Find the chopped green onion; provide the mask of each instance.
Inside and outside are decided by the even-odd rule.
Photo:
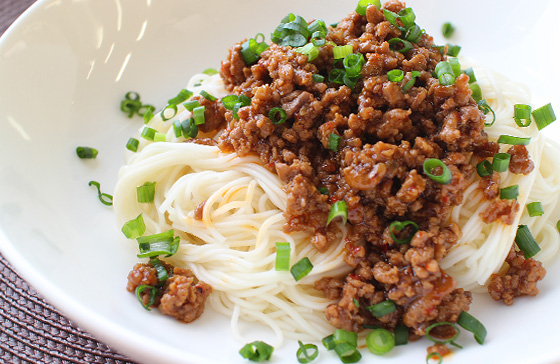
[[[165,142],[166,140],[166,134],[157,132],[156,133],[154,136],[154,142]]]
[[[330,191],[329,190],[329,189],[325,187],[322,187],[318,188],[319,193],[321,193],[323,195],[328,195]]]
[[[166,281],[169,277],[168,278],[168,273],[165,267],[161,261],[157,258],[153,258],[150,260],[150,264],[155,268],[157,275],[158,281],[161,283]]]
[[[207,100],[213,102],[217,100],[218,99],[204,90],[201,90],[200,93],[201,97],[202,96]]]
[[[431,325],[426,328],[425,335],[428,339],[436,343],[443,344],[452,342],[459,336],[460,332],[456,325],[454,323],[448,322],[438,322]],[[436,327],[441,326],[443,326],[446,325],[453,327],[456,331],[454,336],[450,338],[441,340],[435,338],[430,335],[430,331]]]
[[[198,106],[193,109],[192,113],[194,120],[195,125],[201,125],[205,123],[205,106]]]
[[[444,73],[446,74],[441,74],[438,78],[439,81],[442,86],[450,86],[454,84],[456,79],[453,75],[449,73]]]
[[[387,72],[388,80],[392,82],[398,82],[402,81],[404,77],[404,73],[402,70],[398,69],[394,69]]]
[[[449,184],[452,179],[452,174],[450,170],[441,160],[434,158],[429,158],[424,161],[423,168],[424,172],[429,178],[438,183],[443,184]],[[437,175],[433,173],[437,170],[435,169],[442,171]]]
[[[351,53],[344,57],[343,63],[346,73],[347,77],[357,77],[361,76],[361,72],[362,68],[365,63],[364,56],[360,53]]]
[[[454,71],[451,65],[448,61],[440,61],[436,66],[433,73],[434,76],[437,77],[441,85],[446,86],[453,85],[455,81]]]
[[[82,159],[95,159],[98,154],[98,150],[94,148],[88,147],[81,147],[81,146],[76,148],[76,152],[79,158]]]
[[[287,117],[287,113],[286,112],[283,108],[279,107],[275,107],[270,110],[268,115],[273,124],[277,125],[282,124],[286,121]]]
[[[181,122],[181,127],[183,136],[187,139],[192,138],[196,138],[198,134],[198,127],[195,123],[194,118],[191,117]]]
[[[174,230],[169,230],[165,232],[146,236],[141,236],[136,239],[139,245],[140,254],[137,255],[138,258],[150,258],[162,255],[170,256],[176,253],[178,249],[180,241],[180,237],[174,237]]]
[[[324,76],[323,76],[319,74],[313,74],[312,78],[315,83],[320,83],[324,82]]]
[[[219,73],[218,70],[217,70],[213,68],[208,68],[201,72],[204,74],[211,76]]]
[[[465,73],[469,78],[469,83],[473,83],[477,81],[474,71],[472,67],[469,68],[464,70],[463,73]]]
[[[485,99],[484,99],[477,102],[478,108],[486,115],[490,112],[492,113],[493,117],[491,122],[485,122],[484,125],[488,127],[493,125],[496,119],[496,115],[493,109],[490,107]]]
[[[251,38],[244,42],[241,46],[240,52],[243,59],[246,65],[250,66],[258,61],[262,52],[268,49],[268,45],[263,41],[258,42],[255,38]],[[260,34],[264,40],[264,36],[260,33],[255,37],[258,39]]]
[[[411,74],[411,78],[402,88],[402,92],[406,93],[415,83],[417,78],[420,77],[421,73],[418,71],[411,71],[410,76]]]
[[[416,24],[414,24],[408,28],[407,29],[405,33],[405,39],[413,43],[417,43],[421,38],[421,37],[424,32],[424,30]],[[401,20],[403,19],[401,16]]]
[[[144,127],[141,133],[141,137],[142,137],[147,140],[152,141],[154,140],[155,135],[157,131],[155,129],[145,126],[147,127]]]
[[[296,355],[298,362],[304,364],[309,363],[317,358],[319,351],[317,345],[311,344],[304,344],[300,341],[298,339],[298,345],[299,347],[297,351]]]
[[[140,203],[150,203],[154,202],[155,190],[155,188],[156,182],[146,182],[142,185],[137,187],[137,201]]]
[[[348,343],[344,342],[336,345],[334,349],[337,354],[343,363],[355,363],[359,361],[362,357],[356,346],[353,346]]]
[[[135,138],[132,137],[127,141],[126,148],[129,150],[133,152],[137,152],[139,144],[139,140]]]
[[[342,329],[336,329],[333,334],[333,339],[335,344],[337,345],[343,343],[347,343],[355,347],[357,347],[358,339],[357,333],[353,332],[354,331],[349,331]]]
[[[328,148],[334,152],[337,152],[339,147],[339,145],[341,138],[340,136],[334,133],[330,133],[328,139]]]
[[[493,157],[492,168],[493,170],[499,172],[504,172],[508,170],[511,157],[511,155],[507,153],[498,153]]]
[[[308,62],[310,62],[317,58],[318,54],[319,56],[319,51],[317,47],[312,43],[307,43],[307,44],[301,47],[296,48],[295,50],[298,54],[299,53],[303,54],[307,56]]]
[[[138,285],[135,291],[138,300],[146,310],[151,311],[149,307],[153,305],[155,301],[158,291],[159,290],[155,287],[150,285]],[[149,300],[147,304],[145,304],[143,300],[141,294],[147,289],[149,289]]]
[[[280,24],[279,24],[271,35],[271,41],[282,46],[300,47],[307,43],[308,38],[311,33],[305,20],[300,16],[296,16],[291,13],[283,18]]]
[[[528,127],[531,123],[531,106],[524,104],[515,104],[514,107],[514,120],[519,127]]]
[[[500,189],[500,199],[507,200],[516,200],[519,195],[519,186],[517,185],[513,185]]]
[[[163,121],[166,121],[174,117],[177,113],[177,105],[175,104],[168,104],[160,113],[160,115]],[[168,110],[172,110],[172,114],[170,115],[166,115],[169,113],[165,112]]]
[[[438,362],[437,364],[441,364],[443,363],[443,359],[440,353],[436,352],[432,352],[428,354],[426,358],[426,363],[428,364],[432,364],[429,362],[437,356]]]
[[[487,159],[484,160],[478,163],[476,167],[478,175],[481,177],[490,176],[493,172],[492,162],[491,164]]]
[[[549,103],[539,108],[535,109],[532,113],[533,118],[539,130],[541,130],[545,127],[557,119],[551,104]]]
[[[507,135],[500,135],[497,142],[502,144],[517,145],[528,145],[530,142],[531,138],[529,137],[518,137]]]
[[[442,35],[446,38],[450,38],[453,34],[455,30],[455,28],[452,23],[448,22],[447,22],[443,24],[442,29]]]
[[[347,45],[341,46],[337,46],[333,47],[333,53],[334,59],[342,59],[346,57],[347,55],[352,54],[353,50],[353,49],[352,45],[348,44]]]
[[[335,341],[334,340],[334,334],[332,334],[322,339],[321,341],[324,347],[328,350],[333,350],[336,345]]]
[[[308,29],[311,34],[312,32],[312,37],[314,37],[316,33],[320,33],[324,35],[326,35],[327,31],[327,27],[325,22],[324,21],[320,19],[316,19],[308,25]]]
[[[276,242],[276,251],[275,270],[280,271],[288,271],[290,264],[290,256],[291,248],[289,242]]]
[[[527,208],[529,216],[532,217],[538,216],[542,216],[544,213],[543,207],[541,202],[537,201],[536,202],[532,202],[528,204],[527,203]]]
[[[312,263],[310,262],[309,258],[305,257],[299,261],[291,267],[290,271],[295,280],[298,281],[305,277],[306,276],[310,273],[313,267]]]
[[[131,118],[143,107],[142,103],[140,100],[140,95],[135,92],[127,92],[125,95],[125,99],[121,101],[120,108],[121,111],[127,114],[128,117]]]
[[[329,225],[332,220],[338,217],[342,217],[343,221],[343,224],[346,224],[347,220],[347,206],[345,201],[341,200],[336,202],[332,205],[328,215],[327,226]]]
[[[397,346],[402,345],[406,345],[408,342],[408,336],[409,334],[408,329],[405,325],[401,325],[396,327],[394,331],[395,345]]]
[[[400,20],[405,28],[409,28],[414,26],[415,24],[416,17],[414,12],[412,8],[408,7],[401,10],[398,14]]]
[[[344,70],[336,68],[333,68],[329,73],[328,77],[328,81],[331,82],[340,84],[344,84],[344,78],[345,74]]]
[[[395,339],[392,333],[385,329],[380,328],[372,330],[367,336],[366,339],[366,344],[369,351],[374,354],[378,355],[382,355],[390,351],[394,348],[395,344]]]
[[[273,353],[274,349],[273,347],[269,345],[262,341],[255,341],[245,345],[239,352],[242,357],[251,361],[257,362],[261,362],[270,359]]]
[[[183,106],[185,107],[185,109],[192,112],[195,108],[201,106],[198,100],[190,100],[192,101],[188,101],[184,103],[183,102]]]
[[[367,7],[370,5],[374,5],[375,6],[380,10],[381,6],[380,0],[360,0],[355,10],[358,14],[365,16],[366,14]]]
[[[378,318],[382,317],[386,315],[395,311],[396,307],[395,303],[391,300],[386,300],[371,306],[366,307],[372,314],[374,316]]]
[[[145,124],[149,122],[154,116],[153,112],[155,111],[155,107],[148,105],[148,107],[146,107],[146,111],[142,114],[144,121]]]
[[[145,233],[146,227],[144,222],[142,212],[137,217],[137,218],[129,220],[123,225],[122,230],[123,234],[129,239],[135,239],[141,236]]]
[[[392,239],[398,244],[406,244],[410,242],[416,233],[419,229],[418,225],[414,222],[410,220],[405,221],[396,221],[392,222],[389,226],[389,232]],[[395,231],[398,233],[408,226],[412,226],[412,231],[406,238],[402,239],[398,239],[395,235]]]
[[[171,105],[177,105],[188,99],[193,95],[192,91],[185,89],[183,89],[179,91],[179,92],[176,96],[168,100],[168,104]]]
[[[449,65],[450,65],[453,72],[453,74],[455,77],[459,77],[461,73],[461,67],[458,58],[454,57],[450,57],[448,60]]]
[[[413,49],[412,43],[406,40],[401,39],[396,37],[397,38],[393,38],[388,41],[391,50],[396,51],[401,53],[405,53]],[[400,43],[402,46],[401,48],[397,48]]]
[[[462,311],[457,320],[457,324],[466,330],[473,333],[476,341],[482,345],[486,337],[487,333],[486,329],[482,323],[473,316],[466,312]]]
[[[525,258],[530,258],[536,255],[541,249],[536,241],[533,236],[527,225],[519,225],[515,239],[515,242],[520,250],[524,253]]]
[[[100,186],[99,182],[95,181],[90,181],[87,186],[95,186],[97,190],[99,199],[104,205],[111,206],[113,205],[113,196],[109,194],[105,193],[101,193]]]
[[[387,21],[388,21],[394,26],[398,29],[402,31],[405,31],[405,28],[401,26],[397,23],[397,19],[399,19],[399,15],[389,10],[384,8],[382,10]]]
[[[461,49],[461,47],[457,45],[447,44],[448,48],[447,55],[451,57],[457,57]]]
[[[181,121],[179,120],[174,120],[173,124],[172,124],[175,137],[177,138],[181,137],[182,133]]]
[[[358,299],[354,298],[353,297],[353,302],[356,307],[359,308],[360,308],[360,303]]]

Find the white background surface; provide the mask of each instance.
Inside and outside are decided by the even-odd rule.
[[[37,3],[4,34],[0,45],[0,249],[21,274],[47,299],[80,325],[110,345],[143,363],[205,363],[246,362],[236,353],[242,345],[230,335],[228,318],[209,311],[193,324],[185,325],[155,313],[148,314],[124,288],[128,272],[137,259],[116,225],[111,209],[98,203],[95,190],[86,184],[91,180],[100,181],[103,192],[112,193],[119,167],[123,163],[124,144],[142,123],[140,118],[128,119],[119,112],[119,103],[126,91],[138,91],[144,100],[160,107],[183,87],[191,75],[210,67],[218,68],[229,47],[238,41],[261,32],[268,36],[286,13],[293,12],[308,19],[321,18],[330,23],[337,21],[355,8],[357,1],[321,0],[256,1],[252,0],[203,2],[187,0],[44,0]],[[549,102],[560,112],[560,98],[556,87],[560,82],[557,64],[560,54],[555,41],[560,32],[556,15],[560,10],[560,1],[458,1],[418,0],[407,2],[417,13],[417,23],[435,37],[436,43],[445,43],[440,34],[440,25],[449,20],[457,26],[457,34],[449,41],[463,46],[462,54],[531,87],[536,107]],[[560,301],[559,264],[554,264],[541,286],[539,297],[519,300],[512,308],[493,302],[486,296],[476,296],[471,312],[485,324],[489,332],[486,344],[480,347],[465,331],[459,341],[466,347],[447,359],[446,363],[500,362],[515,363],[560,363],[557,330],[560,324],[556,303]],[[405,347],[398,347],[385,357],[377,358],[363,350],[364,362],[371,360],[390,363],[424,363],[428,341],[424,340]],[[289,343],[275,351],[273,363],[295,363],[296,343]],[[79,160],[74,153],[79,144],[100,149],[98,159],[90,161]],[[339,363],[332,353],[322,350],[317,363]],[[560,136],[558,124],[544,130],[552,137]]]

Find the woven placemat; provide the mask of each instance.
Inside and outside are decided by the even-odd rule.
[[[0,253],[0,363],[13,364],[41,363],[68,364],[72,363],[123,364],[134,363],[124,356],[117,353],[87,333],[78,328],[37,294],[15,271]],[[0,0],[0,36],[19,15],[35,2],[35,0]]]

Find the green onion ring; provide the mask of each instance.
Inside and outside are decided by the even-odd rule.
[[[406,244],[410,242],[416,233],[419,229],[419,226],[414,222],[410,220],[405,221],[396,221],[392,222],[389,226],[389,232],[392,239],[398,244]],[[403,239],[398,239],[395,235],[393,231],[399,232],[408,226],[413,226],[413,232]]]
[[[434,158],[429,158],[424,161],[423,168],[424,173],[431,179],[436,182],[442,184],[449,184],[452,179],[452,174],[450,170],[441,160]],[[440,175],[436,175],[433,173],[436,168],[440,168],[442,171]]]
[[[449,322],[437,322],[427,327],[426,331],[425,332],[425,336],[430,340],[435,343],[442,344],[453,342],[459,335],[460,331],[456,325],[456,324]],[[439,326],[443,326],[444,325],[452,326],[455,330],[456,332],[455,334],[452,338],[443,340],[436,339],[434,338],[430,335],[430,331],[434,328]]]

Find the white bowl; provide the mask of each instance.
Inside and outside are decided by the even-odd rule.
[[[112,210],[98,202],[95,190],[87,185],[90,180],[100,181],[103,192],[111,193],[116,181],[118,167],[124,162],[124,144],[142,123],[141,119],[127,119],[119,110],[119,102],[127,91],[138,91],[144,100],[160,106],[186,84],[190,76],[209,67],[218,68],[229,47],[238,41],[261,32],[268,35],[288,12],[294,12],[308,19],[322,18],[328,23],[335,22],[355,8],[356,1],[316,0],[257,1],[249,0],[204,2],[191,0],[39,0],[5,33],[0,42],[0,152],[0,249],[22,276],[32,284],[44,297],[82,327],[113,347],[142,363],[202,363],[247,362],[237,354],[241,345],[230,334],[228,318],[209,310],[196,322],[186,325],[155,313],[147,313],[125,289],[127,273],[137,260],[115,223]],[[560,34],[556,17],[560,10],[560,1],[473,1],[417,0],[409,2],[417,14],[417,22],[441,43],[440,27],[446,21],[454,22],[458,30],[452,41],[463,46],[462,53],[531,87],[536,105],[551,102],[560,111],[558,60],[560,54],[555,39]],[[489,332],[487,342],[481,347],[471,339],[464,339],[465,348],[445,360],[454,363],[493,362],[524,363],[560,363],[560,349],[556,344],[560,317],[556,310],[560,298],[559,265],[555,263],[540,286],[541,292],[538,297],[521,299],[511,307],[492,302],[487,296],[476,296],[472,311],[486,326]],[[374,360],[393,363],[424,363],[428,340],[397,348],[381,359],[364,352],[363,362]],[[296,343],[291,342],[276,350],[273,363],[295,362]],[[74,148],[82,145],[96,147],[100,151],[97,160],[78,160]],[[339,363],[338,359],[322,349],[319,363]],[[546,128],[549,136],[560,135],[558,124]]]

